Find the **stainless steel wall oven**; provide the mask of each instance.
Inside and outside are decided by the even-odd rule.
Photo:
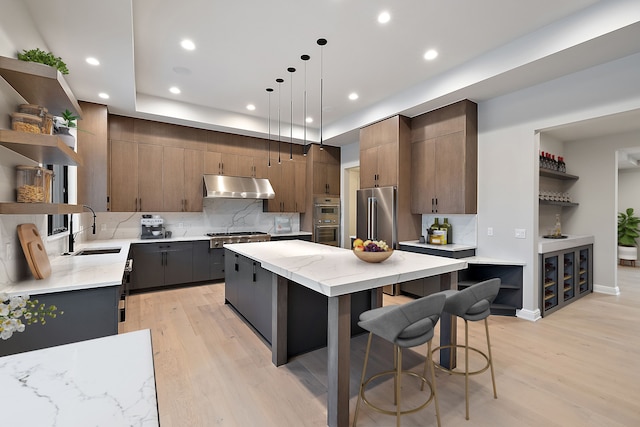
[[[313,219],[313,241],[317,243],[325,244],[333,246],[340,246],[340,199],[334,197],[314,196]]]

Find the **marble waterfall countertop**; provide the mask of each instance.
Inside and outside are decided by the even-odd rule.
[[[568,235],[567,238],[557,239],[544,238],[543,236],[539,236],[538,245],[538,252],[539,254],[568,249],[580,246],[588,245],[594,243],[594,235]]]
[[[3,408],[0,425],[19,427],[97,426],[112,427],[138,426],[149,427],[159,425],[150,331],[144,330],[7,356],[0,357],[0,398]]]
[[[477,249],[476,246],[457,244],[454,243],[445,245],[428,244],[428,243],[421,242],[418,240],[414,240],[410,241],[403,241],[399,242],[400,245],[413,246],[413,247],[426,248],[438,250],[455,252],[458,251],[463,251]]]
[[[460,270],[467,267],[467,262],[463,259],[454,259],[396,250],[391,257],[381,263],[367,263],[357,258],[351,250],[299,240],[283,241],[247,243],[225,245],[225,248],[259,262],[263,268],[325,295],[331,297],[356,292],[381,286]]]

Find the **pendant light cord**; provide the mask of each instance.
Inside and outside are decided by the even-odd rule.
[[[281,164],[281,85],[284,81],[283,79],[279,78],[275,80],[278,84],[278,164]]]
[[[320,85],[320,150],[323,150],[323,50],[323,46],[327,45],[327,40],[323,38],[317,40],[317,44],[322,47],[320,51],[321,56],[320,61],[320,72],[321,76]]]
[[[268,94],[268,136],[269,134],[268,143],[268,167],[271,167],[270,158],[270,153],[271,131],[271,94],[274,90],[271,88],[267,88],[266,90]]]
[[[310,58],[310,56],[305,54],[300,57],[304,61],[304,84],[303,107],[303,155],[306,156],[307,154],[307,110],[307,62]]]
[[[290,156],[289,160],[293,160],[293,103],[293,74],[297,69],[290,67],[287,69],[290,73]]]

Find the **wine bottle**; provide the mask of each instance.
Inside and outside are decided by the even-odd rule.
[[[452,225],[448,223],[448,218],[443,218],[444,223],[440,226],[440,230],[446,231],[446,233],[447,243],[449,244],[453,243],[452,240]]]

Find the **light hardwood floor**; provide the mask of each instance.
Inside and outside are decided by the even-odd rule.
[[[510,427],[543,426],[618,427],[640,425],[640,268],[618,267],[620,296],[591,294],[537,322],[530,322],[511,317],[491,316],[490,329],[495,364],[498,399],[493,399],[489,372],[470,378],[470,422],[464,419],[464,381],[462,377],[436,373],[443,427],[470,426]],[[162,427],[209,426],[326,426],[326,351],[322,349],[300,356],[281,367],[272,366],[269,348],[224,301],[224,283],[217,283],[130,296],[126,321],[121,327],[122,332],[151,328],[160,420]],[[353,416],[367,335],[352,338],[351,377],[351,421]],[[368,373],[391,368],[391,347],[375,337]],[[434,407],[430,405],[422,411],[402,418],[402,426],[436,426]],[[358,419],[358,426],[394,426],[394,418],[379,414],[365,407]],[[405,366],[421,370],[426,345],[405,353]],[[391,397],[391,379],[373,386],[368,396],[387,399]],[[470,340],[482,348],[484,337],[482,323],[471,323]],[[407,379],[404,389],[409,403],[418,386]],[[385,305],[404,302],[406,297],[385,297]],[[463,322],[459,322],[459,337],[463,336]]]

